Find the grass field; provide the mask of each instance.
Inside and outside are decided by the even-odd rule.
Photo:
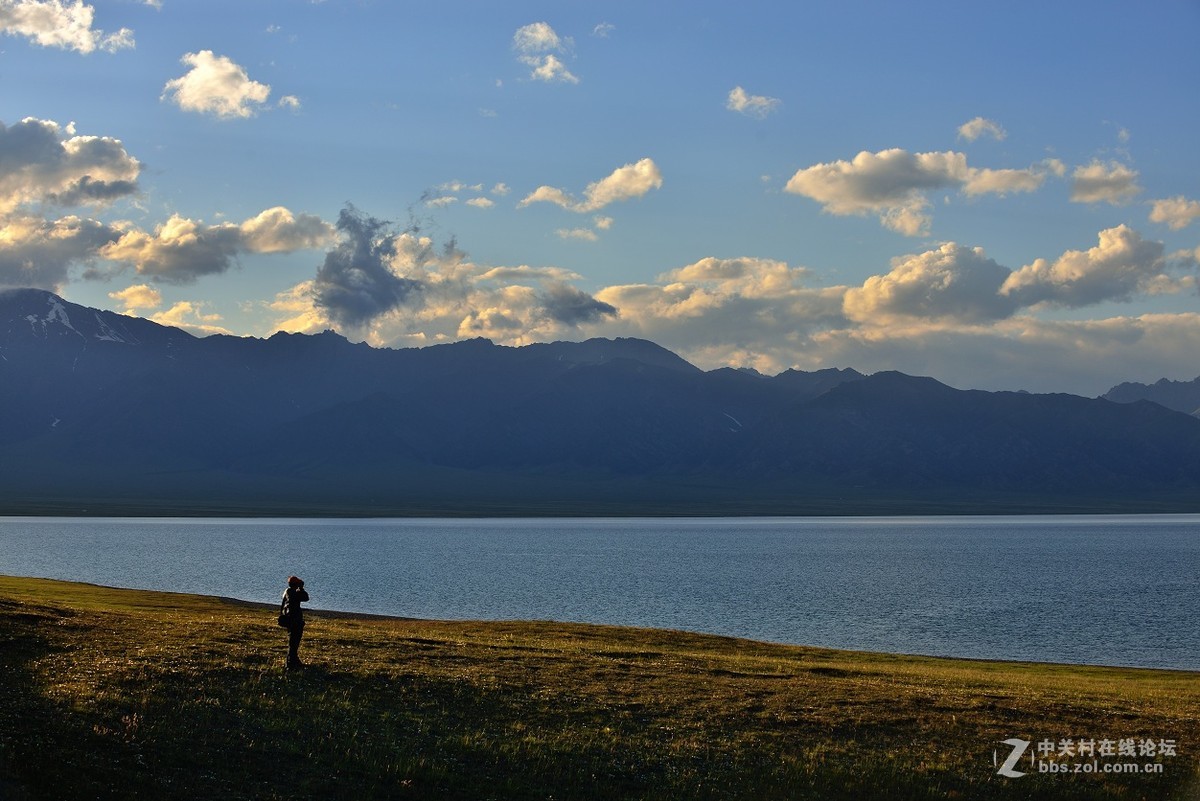
[[[362,799],[1199,799],[1200,788],[1200,673],[952,660],[801,648],[674,632],[539,622],[498,623],[404,620],[309,612],[300,673],[283,671],[286,633],[273,625],[274,608],[208,597],[113,589],[35,579],[0,577],[0,800],[69,798]],[[1044,740],[1174,740],[1175,755],[1094,757],[1100,773],[1039,773],[1026,754],[1020,779],[1000,776],[995,763],[1008,757],[1007,739]],[[1105,765],[1161,765],[1161,774],[1103,773]],[[1093,757],[1060,758],[1055,765],[1092,763]]]

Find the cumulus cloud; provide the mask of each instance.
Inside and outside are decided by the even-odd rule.
[[[134,265],[138,273],[166,283],[183,284],[192,283],[202,276],[223,273],[230,269],[240,253],[284,253],[322,247],[333,240],[333,227],[313,215],[295,215],[286,208],[275,206],[239,224],[229,223],[209,225],[174,214],[151,233],[127,225],[118,239],[99,250],[99,255],[107,260]]]
[[[1163,243],[1144,240],[1139,233],[1125,225],[1099,232],[1099,245],[1086,251],[1068,251],[1052,262],[1046,259],[1039,259],[1015,272],[1006,279],[1001,291],[1026,307],[1042,302],[1068,307],[1078,307],[1111,300],[1128,300],[1136,293],[1156,293],[1178,291],[1180,284],[1166,274]]]
[[[549,24],[545,22],[537,22],[519,28],[513,36],[513,47],[521,52],[532,53],[561,50],[564,45],[563,41]]]
[[[587,186],[582,200],[577,200],[560,189],[544,185],[539,187],[520,202],[519,207],[524,207],[536,202],[549,202],[569,210],[580,213],[596,211],[612,203],[638,198],[662,186],[663,180],[660,170],[651,158],[643,158],[637,162],[620,167],[608,176]]]
[[[591,229],[582,227],[569,229],[562,228],[556,229],[555,233],[560,239],[569,240],[576,240],[592,242],[598,241],[599,237],[597,233]]]
[[[42,288],[57,292],[67,283],[73,266],[93,261],[101,249],[118,238],[120,232],[99,221],[72,216],[52,221],[31,215],[14,214],[0,217],[0,285]]]
[[[923,191],[960,185],[967,179],[968,169],[965,155],[953,152],[912,154],[897,148],[873,153],[862,151],[853,160],[819,164],[797,171],[785,186],[785,191],[808,197],[822,204],[825,211],[837,215],[859,215],[877,212],[885,226],[906,235],[922,235],[927,232],[930,221],[926,211],[928,204]]]
[[[547,280],[559,282],[578,280],[582,278],[579,274],[557,267],[535,267],[527,265],[521,265],[513,267],[498,267],[487,269],[478,276],[478,281],[504,281]]]
[[[267,102],[271,90],[270,86],[251,80],[244,68],[224,56],[217,56],[210,50],[185,54],[180,62],[190,68],[184,75],[168,81],[164,87],[162,98],[173,100],[182,110],[213,115],[225,119],[250,117]]]
[[[315,279],[279,294],[269,306],[278,317],[277,327],[291,331],[316,331],[335,326],[376,345],[407,346],[481,336],[512,345],[556,339],[599,327],[619,313],[613,306],[572,285],[580,275],[555,266],[485,266],[472,263],[454,243],[438,248],[432,239],[410,230],[397,233],[389,224],[365,215],[350,207],[339,222],[342,239],[327,256]]]
[[[596,293],[596,298],[619,309],[619,317],[607,320],[602,330],[606,335],[645,336],[707,366],[751,363],[756,367],[769,368],[778,364],[771,358],[803,346],[809,335],[824,328],[844,326],[847,322],[841,309],[845,287],[811,288],[804,285],[809,271],[775,260],[745,257],[730,259],[710,257],[662,274],[655,283],[609,286]]]
[[[604,320],[599,332],[609,335],[648,336],[702,366],[749,365],[768,373],[794,366],[809,369],[833,366],[901,370],[943,376],[970,375],[974,381],[986,375],[974,362],[997,369],[987,386],[1018,388],[1020,383],[1004,384],[1003,354],[1022,353],[1028,362],[1037,351],[1023,338],[1057,331],[1065,348],[1067,330],[1082,332],[1081,326],[1069,323],[1055,329],[1021,313],[1029,306],[1046,301],[1078,305],[1127,299],[1135,292],[1179,291],[1196,285],[1192,278],[1171,279],[1163,273],[1162,244],[1145,241],[1129,228],[1101,232],[1099,247],[1087,252],[1068,251],[1053,261],[1013,271],[987,256],[983,250],[948,242],[926,252],[896,258],[889,271],[869,278],[859,286],[808,287],[809,271],[772,260],[707,258],[663,274],[656,283],[613,286],[598,291],[595,297],[619,309],[619,317]],[[955,370],[946,369],[938,359],[953,361]],[[1102,327],[1081,335],[1098,336],[1107,329]],[[969,356],[950,353],[956,347]]]
[[[1017,309],[1013,297],[999,293],[1000,288],[1010,276],[1010,271],[986,256],[981,248],[966,248],[953,243],[947,243],[934,250],[894,259],[889,273],[870,277],[862,286],[846,291],[844,306],[847,317],[853,320],[876,325],[904,318],[931,320],[949,319],[964,322],[978,322],[1006,318]]]
[[[958,137],[972,142],[986,135],[999,141],[1005,139],[1007,134],[1003,127],[991,120],[981,117],[976,117],[960,126],[958,130]]]
[[[1082,203],[1097,203],[1104,202],[1114,205],[1123,205],[1143,190],[1137,185],[1138,173],[1130,167],[1114,161],[1106,163],[1096,160],[1085,166],[1079,166],[1072,173],[1070,201]]]
[[[862,151],[851,161],[842,160],[814,165],[797,171],[785,186],[785,191],[811,198],[822,204],[824,211],[837,215],[878,214],[883,226],[908,236],[927,235],[931,221],[926,191],[956,187],[970,196],[1035,191],[1044,179],[1043,168],[991,170],[968,167],[965,154],[954,152],[911,153],[895,148],[875,153]]]
[[[438,208],[446,207],[460,201],[460,195],[467,193],[475,195],[463,201],[468,206],[481,209],[489,209],[495,206],[495,201],[483,195],[488,191],[483,183],[468,184],[458,180],[452,180],[430,188],[424,191],[420,202],[429,207]],[[508,188],[505,184],[501,183],[492,187],[490,194],[497,196],[502,196],[508,193]]]
[[[122,304],[126,313],[142,310],[157,309],[162,303],[162,295],[158,290],[146,284],[131,285],[125,289],[108,293],[108,297]]]
[[[1034,392],[1073,392],[1094,397],[1123,380],[1153,382],[1165,376],[1184,378],[1195,375],[1195,354],[1200,348],[1200,314],[1188,313],[1120,317],[1083,321],[1047,321],[1021,315],[989,325],[917,325],[887,328],[846,328],[821,332],[790,353],[775,351],[779,363],[804,369],[851,365],[864,372],[897,370],[916,375],[932,375],[959,387],[998,390],[1022,389]],[[1030,364],[1039,365],[1036,373],[1027,369]]]
[[[165,311],[152,315],[150,319],[160,324],[183,329],[200,336],[206,336],[214,334],[231,334],[229,330],[217,324],[223,319],[218,313],[205,313],[203,304],[186,301],[179,301]]]
[[[777,109],[781,104],[780,100],[772,97],[757,95],[751,95],[740,86],[736,86],[727,96],[726,108],[730,110],[760,119],[764,118]]]
[[[602,38],[607,38],[617,27],[611,23],[603,22],[596,25],[593,29],[592,34],[597,37]]]
[[[359,239],[375,242],[374,262],[408,290],[399,302],[370,304],[355,333],[376,345],[411,346],[482,336],[510,346],[574,336],[643,336],[660,343],[702,367],[751,366],[769,374],[788,368],[855,367],[862,370],[900,369],[911,373],[932,374],[957,385],[1063,391],[1100,382],[1097,393],[1128,375],[1113,376],[1105,355],[1140,353],[1146,336],[1171,357],[1151,356],[1159,376],[1178,374],[1179,364],[1194,364],[1194,347],[1200,340],[1200,316],[1163,315],[1087,322],[1043,322],[1027,313],[1039,303],[1078,304],[1122,300],[1137,292],[1177,291],[1196,286],[1193,278],[1169,279],[1161,247],[1124,228],[1101,232],[1097,249],[1071,252],[1012,272],[979,249],[948,243],[891,261],[890,268],[856,286],[818,286],[809,270],[773,259],[708,257],[668,271],[648,283],[607,286],[591,294],[578,286],[582,276],[555,266],[487,266],[474,264],[458,248],[437,248],[430,238],[378,229]],[[345,324],[316,302],[317,280],[281,293],[271,305],[285,330],[316,331]],[[1050,366],[1042,385],[1036,386],[1014,367],[1034,360]]]
[[[1025,169],[972,169],[962,187],[962,191],[969,196],[985,194],[993,194],[1002,196],[1014,193],[1033,192],[1040,188],[1047,174],[1042,170],[1033,167]]]
[[[61,0],[0,0],[0,30],[10,35],[25,37],[41,47],[54,47],[86,54],[99,50],[113,52],[135,46],[133,31],[124,27],[115,33],[107,34],[93,27],[95,9],[79,0],[65,3]]]
[[[69,125],[66,132],[54,121],[27,118],[11,126],[0,123],[0,212],[7,212],[22,204],[41,202],[67,206],[103,203],[136,193],[140,163],[128,154],[119,140],[106,137],[73,135]]]
[[[238,226],[242,249],[255,253],[283,253],[323,247],[331,242],[335,234],[335,227],[315,215],[303,214],[296,215],[285,207],[272,207],[245,221]]]
[[[530,77],[536,80],[552,83],[561,82],[575,84],[579,83],[579,78],[573,74],[559,58],[552,54],[547,54],[537,57],[527,57],[523,60],[532,67]]]
[[[1200,201],[1191,200],[1181,195],[1173,198],[1154,200],[1149,220],[1159,223],[1165,223],[1173,230],[1179,230],[1188,226],[1193,220],[1200,219]]]
[[[522,27],[515,32],[513,39],[513,47],[518,53],[518,61],[531,68],[530,77],[535,80],[546,82],[579,83],[578,77],[571,73],[564,63],[555,53],[564,53],[569,51],[573,44],[571,38],[561,38],[547,22],[537,22]]]

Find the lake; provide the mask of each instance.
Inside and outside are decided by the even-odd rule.
[[[1200,669],[1200,515],[1142,516],[634,519],[194,519],[0,518],[0,573],[215,595],[274,603],[291,572],[304,577],[315,608],[445,619],[546,619],[679,629],[836,648],[982,658]]]

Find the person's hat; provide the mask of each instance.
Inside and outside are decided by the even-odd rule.
[[[302,586],[303,582],[298,576],[293,575],[288,578],[288,585],[292,587],[297,587]]]

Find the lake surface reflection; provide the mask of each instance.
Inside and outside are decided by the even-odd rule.
[[[327,520],[0,518],[0,573],[58,578],[119,586],[204,593],[273,603],[291,572],[304,576],[315,608],[451,619],[547,619],[672,628],[827,647],[971,657],[1200,669],[1200,515],[1116,516],[867,518]]]

